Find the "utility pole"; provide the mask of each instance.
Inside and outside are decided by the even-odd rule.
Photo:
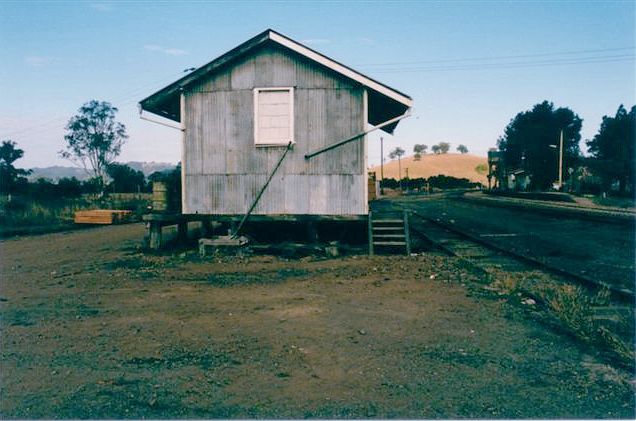
[[[559,174],[558,183],[559,189],[562,189],[563,183],[563,135],[564,137],[563,129],[561,129],[560,133],[560,137],[559,158],[559,166],[558,171],[559,169],[558,176]]]
[[[405,169],[406,189],[408,193],[409,190],[409,176],[408,172],[409,168],[407,166]]]
[[[381,173],[380,190],[380,194],[383,195],[384,195],[383,181],[384,180],[383,169],[384,158],[383,151],[383,138],[382,136],[380,141],[381,143]]]
[[[400,190],[403,191],[402,179],[401,174],[401,158],[398,154],[398,173]]]

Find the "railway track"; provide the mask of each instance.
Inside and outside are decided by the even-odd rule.
[[[443,253],[463,259],[476,268],[486,274],[494,273],[493,269],[514,273],[527,271],[542,272],[559,282],[565,282],[576,285],[582,285],[592,296],[605,288],[611,292],[610,298],[608,302],[592,304],[590,308],[592,318],[595,324],[616,334],[627,344],[632,344],[634,340],[634,292],[623,288],[563,270],[529,256],[525,256],[511,251],[466,232],[440,220],[420,215],[415,211],[411,211],[410,228],[413,234],[418,236]],[[536,295],[530,294],[531,297],[539,299]]]
[[[474,235],[444,221],[422,215],[415,210],[409,210],[411,216],[411,230],[434,247],[447,254],[467,260],[475,266],[486,271],[490,269],[499,269],[508,271],[539,270],[551,275],[556,275],[570,282],[580,284],[586,287],[598,290],[604,288],[610,291],[613,297],[620,301],[633,304],[635,298],[634,291],[630,290],[562,269],[533,257],[521,254]]]
[[[600,279],[592,278],[600,269],[594,269],[594,263],[582,266],[590,272],[578,273],[571,271],[578,269],[570,263],[559,267],[560,259],[554,259],[552,254],[537,254],[537,247],[526,248],[527,244],[542,240],[529,224],[516,230],[493,229],[493,224],[484,222],[482,227],[478,218],[496,218],[502,214],[475,213],[467,226],[467,218],[456,208],[452,213],[448,207],[418,203],[388,201],[375,204],[374,212],[408,212],[409,226],[416,250],[437,250],[445,254],[460,258],[491,280],[483,288],[518,299],[521,304],[534,306],[539,317],[552,323],[557,320],[559,325],[575,336],[580,336],[584,343],[593,344],[598,351],[606,354],[610,360],[633,367],[633,354],[635,310],[635,297],[631,282],[625,282],[622,276],[615,278],[615,273],[624,275],[625,271],[610,271],[610,276]],[[560,289],[561,285],[582,286],[580,290]],[[576,241],[576,236],[569,235],[570,239]],[[606,264],[607,260],[601,260],[600,265]],[[543,250],[551,253],[550,247]],[[582,250],[576,247],[567,250]],[[504,217],[515,217],[505,213]],[[449,218],[456,216],[458,221]],[[544,230],[542,234],[551,235]]]

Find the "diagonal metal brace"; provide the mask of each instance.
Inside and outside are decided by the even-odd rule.
[[[279,160],[277,164],[269,176],[266,182],[256,197],[251,206],[247,212],[243,217],[234,233],[231,236],[233,239],[238,237],[240,231],[254,209],[260,200],[261,197],[271,181],[273,177],[279,168],[287,154],[292,147],[293,143],[289,142],[283,154]]]
[[[386,121],[368,130],[343,140],[327,146],[309,153],[305,154],[305,159],[309,159],[313,157],[346,144],[356,140],[370,133],[383,127],[387,126],[403,119],[410,116],[410,111],[408,111],[402,115]]]

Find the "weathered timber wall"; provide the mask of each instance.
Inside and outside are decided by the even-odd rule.
[[[183,167],[185,174],[184,212],[217,215],[242,214],[246,212],[284,151],[284,147],[258,147],[254,146],[253,89],[264,87],[294,87],[294,115],[295,143],[255,210],[255,214],[361,215],[367,213],[366,193],[365,148],[364,141],[353,142],[308,160],[303,159],[306,153],[364,131],[366,116],[363,116],[363,88],[292,53],[270,46],[229,66],[224,70],[185,92],[185,138]]]

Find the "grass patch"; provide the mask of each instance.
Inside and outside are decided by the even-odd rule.
[[[68,224],[72,223],[74,214],[78,210],[96,208],[91,202],[82,199],[54,200],[48,200],[44,201],[32,199],[15,198],[10,201],[4,200],[0,201],[0,226],[14,228],[45,225]]]
[[[594,203],[600,206],[616,207],[621,208],[636,208],[636,201],[634,198],[616,197],[604,197],[596,196],[591,199]]]
[[[482,175],[486,175],[488,172],[488,165],[486,164],[480,164],[475,167],[475,171],[479,174]]]
[[[0,196],[0,234],[5,233],[10,236],[12,232],[37,227],[49,227],[72,226],[75,212],[80,210],[101,209],[125,209],[132,210],[134,214],[134,219],[138,219],[146,212],[149,201],[142,198],[124,198],[118,197],[97,199],[88,195],[76,198],[39,199],[26,196]]]
[[[521,304],[528,305],[528,296],[536,301],[536,305],[543,309],[545,314],[572,335],[583,342],[594,346],[608,353],[612,360],[626,367],[633,368],[636,355],[631,345],[634,339],[633,334],[633,327],[628,319],[633,319],[633,308],[629,317],[622,316],[617,324],[611,326],[606,319],[598,316],[598,309],[607,308],[611,303],[611,292],[606,288],[600,289],[595,294],[576,285],[566,284],[532,275],[526,276],[517,276],[507,273],[502,273],[495,277],[494,285],[499,289]]]

